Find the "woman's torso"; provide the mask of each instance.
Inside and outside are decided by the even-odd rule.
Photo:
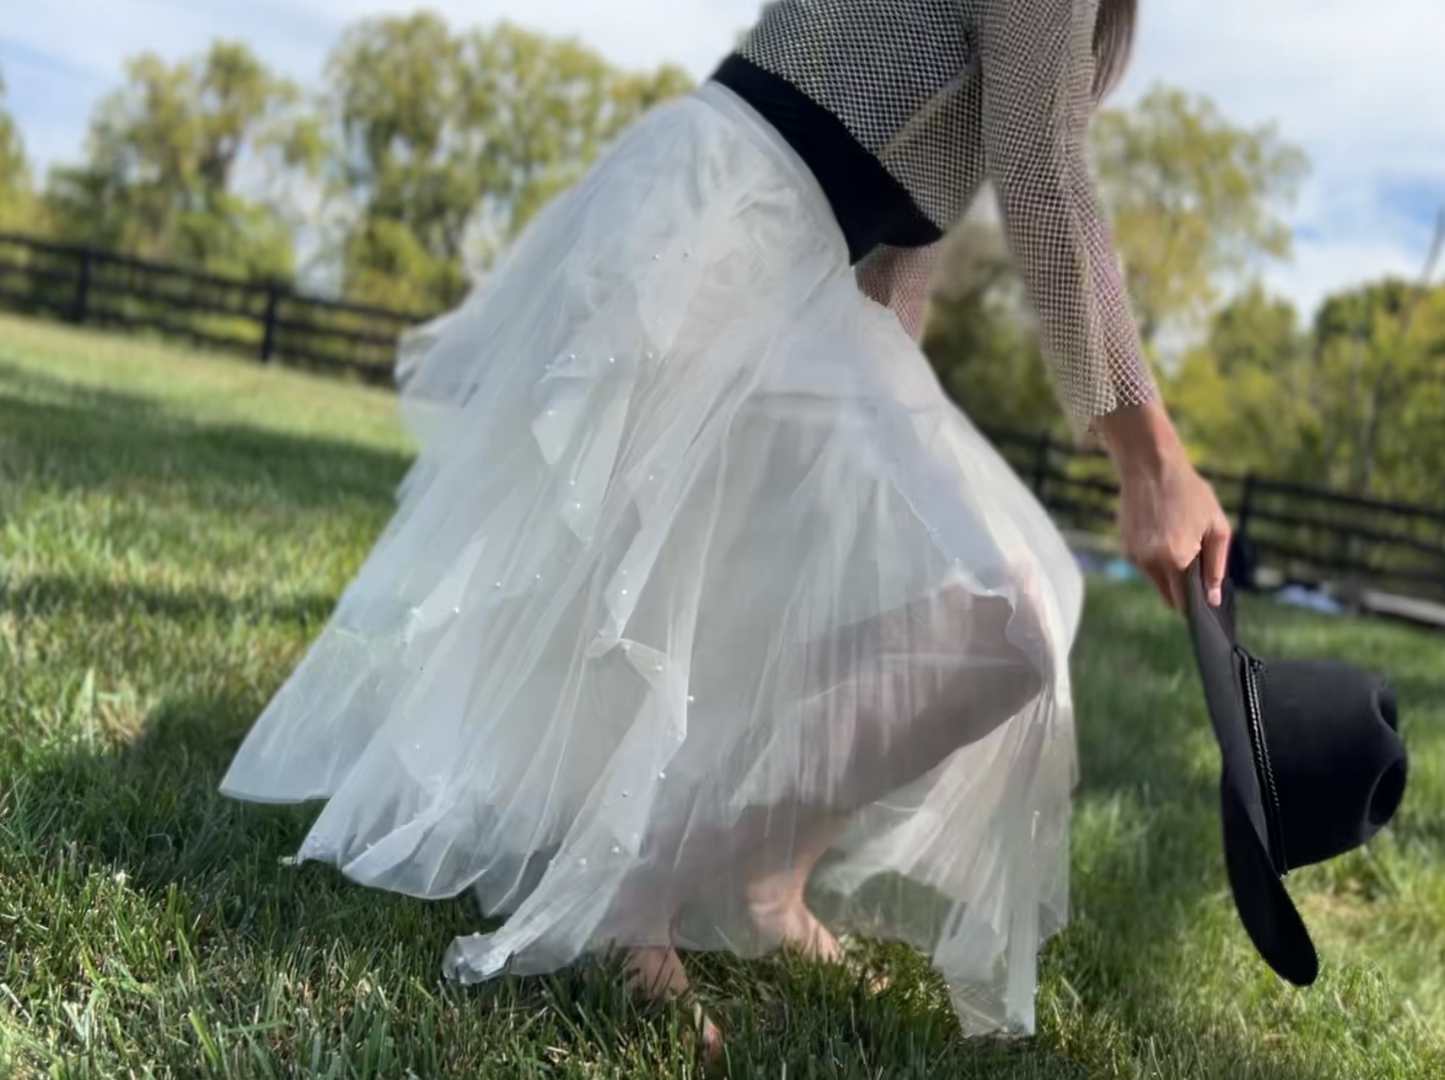
[[[985,161],[980,130],[981,98],[973,0],[779,0],[771,5],[714,77],[739,93],[781,131],[814,170],[836,210],[856,262],[877,244],[914,248],[935,242],[968,209],[984,178]]]

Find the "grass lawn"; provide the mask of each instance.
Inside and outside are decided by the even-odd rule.
[[[215,786],[247,727],[302,653],[385,519],[408,456],[386,393],[37,323],[0,319],[0,1076],[683,1077],[692,1073],[681,1014],[630,1005],[603,964],[557,977],[459,989],[439,981],[441,949],[479,921],[467,900],[427,904],[356,887],[322,866],[286,866],[314,810],[241,805],[220,798]],[[887,949],[894,987],[872,1000],[842,977],[795,961],[690,957],[689,967],[728,1034],[732,1077],[1191,1078],[1297,1080],[1445,1077],[1445,638],[1382,623],[1320,617],[1247,602],[1247,639],[1264,651],[1338,655],[1390,670],[1398,684],[1413,761],[1410,792],[1395,826],[1367,851],[1290,878],[1323,955],[1322,982],[1304,993],[1281,984],[1251,952],[1226,893],[1215,808],[1217,761],[1182,628],[1140,587],[1091,582],[1085,633],[1075,655],[1082,771],[1074,833],[1074,922],[1044,953],[1036,1039],[963,1042],[924,964]]]

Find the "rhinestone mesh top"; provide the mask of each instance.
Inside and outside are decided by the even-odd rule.
[[[736,50],[742,59],[781,80],[839,120],[860,146],[876,159],[941,233],[963,217],[986,180],[994,188],[1008,245],[1038,316],[1042,348],[1053,369],[1060,399],[1079,432],[1119,407],[1145,403],[1156,397],[1087,161],[1087,133],[1094,102],[1093,34],[1097,0],[775,0]],[[876,247],[858,265],[859,281],[870,295],[894,308],[912,333],[920,330],[938,245],[916,248]]]

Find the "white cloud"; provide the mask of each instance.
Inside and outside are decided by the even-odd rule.
[[[1292,218],[1298,234],[1291,263],[1271,268],[1266,279],[1308,312],[1324,294],[1381,274],[1417,275],[1429,243],[1434,213],[1445,200],[1445,110],[1440,109],[1439,43],[1445,40],[1445,7],[1436,0],[1398,0],[1366,6],[1354,0],[1218,0],[1208,5],[1172,0],[1143,0],[1142,32],[1137,62],[1124,91],[1126,98],[1159,81],[1210,94],[1229,117],[1249,124],[1275,121],[1284,137],[1303,146],[1313,165]]]
[[[1316,183],[1307,189],[1296,213],[1296,233],[1291,260],[1270,267],[1264,278],[1271,288],[1290,298],[1306,317],[1324,295],[1354,286],[1363,280],[1391,275],[1415,279],[1422,269],[1436,223],[1418,212],[1422,206],[1432,215],[1445,200],[1445,168],[1432,174],[1436,197],[1428,202],[1413,199],[1405,206],[1390,198],[1393,187],[1387,170],[1334,170],[1333,183]]]
[[[1404,244],[1348,239],[1297,241],[1295,256],[1291,262],[1272,269],[1266,276],[1266,282],[1271,289],[1293,301],[1306,320],[1320,298],[1330,293],[1355,285],[1363,279],[1397,274],[1412,279],[1418,276],[1424,260],[1424,253]]]
[[[1286,137],[1303,145],[1315,164],[1293,219],[1302,234],[1293,264],[1270,271],[1269,279],[1308,310],[1323,292],[1382,272],[1415,273],[1424,254],[1434,202],[1445,201],[1445,109],[1439,109],[1438,43],[1445,40],[1445,5],[1436,0],[1394,0],[1367,6],[1358,0],[1239,0],[1142,0],[1142,34],[1136,64],[1123,93],[1127,99],[1158,80],[1213,96],[1230,117],[1253,124],[1275,120]],[[80,152],[89,110],[96,96],[118,81],[123,58],[147,48],[172,58],[198,52],[215,36],[241,37],[286,74],[314,83],[338,31],[355,18],[409,8],[382,0],[108,0],[47,0],[42,4],[0,3],[0,62],[10,86],[10,101],[35,156],[46,163],[73,158]],[[672,59],[703,77],[757,12],[756,0],[430,0],[427,5],[462,26],[508,18],[549,33],[578,35],[618,63],[644,67]]]

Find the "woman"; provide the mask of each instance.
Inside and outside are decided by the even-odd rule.
[[[1123,540],[1168,600],[1179,603],[1180,572],[1202,549],[1214,589],[1221,583],[1228,526],[1212,493],[1187,463],[1149,380],[1084,160],[1088,114],[1124,68],[1135,16],[1128,0],[782,0],[696,95],[654,111],[532,225],[482,290],[405,343],[402,406],[421,447],[395,515],[318,641],[251,732],[223,784],[229,795],[263,801],[329,800],[299,854],[332,863],[359,882],[429,898],[472,890],[502,929],[452,943],[445,969],[463,981],[555,970],[605,945],[625,948],[637,984],[660,997],[687,993],[677,948],[758,952],[787,944],[835,960],[844,928],[911,942],[931,953],[968,1032],[1032,1029],[1037,949],[1065,921],[1069,798],[1075,763],[1067,662],[1083,591],[1069,551],[1041,508],[940,388],[915,343],[935,244],[989,179],[1071,417],[1107,442],[1123,479]]]

